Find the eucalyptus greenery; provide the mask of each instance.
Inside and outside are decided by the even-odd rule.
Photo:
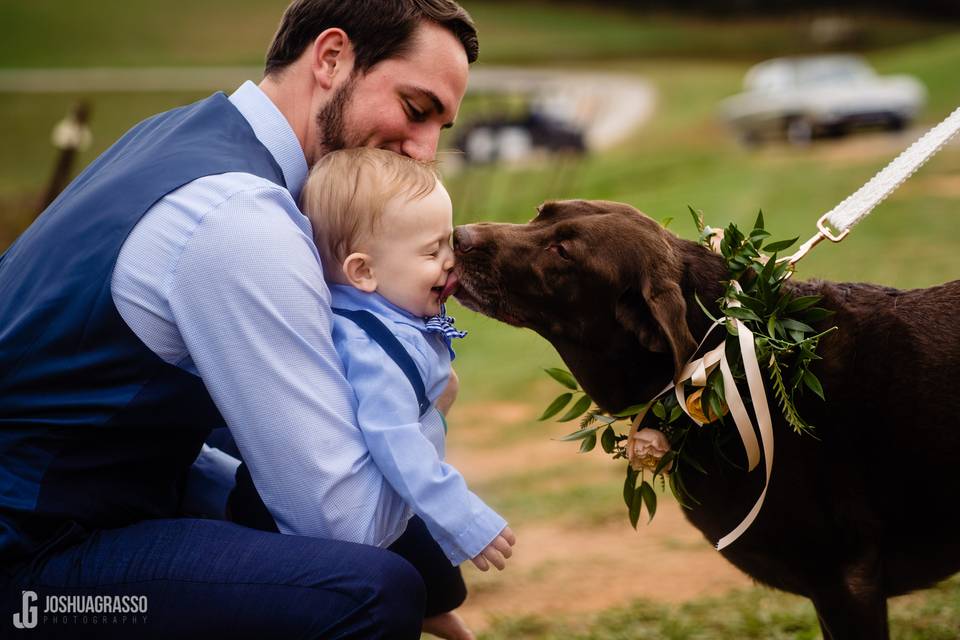
[[[816,352],[820,339],[836,327],[818,333],[812,325],[829,317],[833,312],[816,306],[822,296],[794,296],[783,287],[793,268],[785,261],[778,261],[777,253],[791,247],[797,239],[767,243],[769,236],[761,211],[749,233],[744,233],[732,223],[723,231],[718,247],[728,267],[730,278],[723,297],[716,301],[725,319],[738,319],[753,332],[757,358],[770,383],[770,389],[785,420],[796,433],[814,435],[815,428],[801,417],[796,406],[797,399],[809,391],[824,400],[824,389],[809,367],[819,357]],[[567,389],[551,402],[538,420],[548,420],[563,412],[557,419],[562,422],[580,419],[579,429],[559,439],[578,442],[582,454],[595,449],[598,441],[603,452],[617,459],[627,459],[626,443],[631,422],[639,414],[649,409],[638,428],[650,428],[662,432],[670,442],[670,451],[661,458],[654,469],[626,467],[623,497],[628,509],[631,526],[636,527],[644,507],[652,521],[657,509],[656,483],[664,491],[667,485],[680,505],[688,509],[699,501],[687,491],[683,478],[686,473],[708,473],[685,448],[692,428],[700,428],[680,407],[674,393],[666,393],[648,402],[629,407],[615,414],[608,414],[592,407],[592,401],[570,373],[553,367],[544,371]],[[707,420],[703,428],[725,426],[727,414],[722,374],[717,367],[708,377],[699,397],[692,400]],[[736,383],[745,386],[746,382],[734,321],[727,321],[726,355]],[[718,231],[704,224],[702,214],[689,208],[700,235],[698,242],[709,249]],[[700,299],[695,299],[702,311],[713,321],[717,321]],[[740,394],[749,403],[749,392]]]

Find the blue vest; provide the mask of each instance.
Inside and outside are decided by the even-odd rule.
[[[123,526],[143,519],[176,516],[186,473],[210,429],[224,424],[201,379],[161,360],[137,338],[118,314],[111,295],[111,276],[123,241],[148,209],[166,194],[199,177],[228,172],[246,172],[285,186],[281,169],[239,112],[221,92],[205,100],[152,117],[133,128],[84,170],[0,258],[0,565],[40,552],[41,548],[79,539],[88,530]]]

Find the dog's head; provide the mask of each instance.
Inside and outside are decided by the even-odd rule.
[[[529,224],[474,224],[457,227],[453,233],[460,287],[455,296],[464,306],[516,326],[531,328],[551,342],[591,396],[606,409],[647,399],[633,394],[654,392],[680,370],[697,346],[687,322],[687,302],[684,295],[685,255],[691,249],[657,223],[627,204],[603,201],[570,200],[545,203],[538,208],[538,214]]]

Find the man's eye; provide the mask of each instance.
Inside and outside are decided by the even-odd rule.
[[[408,101],[406,103],[409,118],[417,122],[421,122],[426,120],[427,114],[426,112],[421,110],[414,104]]]

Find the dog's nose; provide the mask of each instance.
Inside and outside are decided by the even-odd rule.
[[[476,234],[470,230],[470,225],[460,225],[455,228],[453,234],[453,241],[455,253],[463,254],[473,250]]]

